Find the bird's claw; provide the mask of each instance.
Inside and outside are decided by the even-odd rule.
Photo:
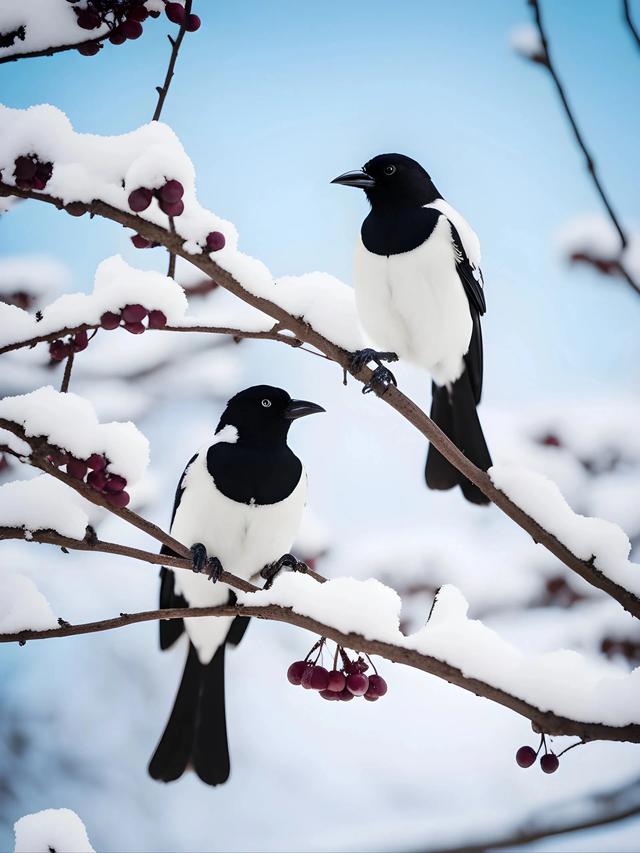
[[[391,385],[397,387],[397,382],[393,373],[387,368],[380,364],[373,372],[371,379],[363,386],[362,393],[366,394],[377,391],[383,392]]]
[[[223,571],[222,565],[220,561],[217,557],[209,557],[205,546],[201,543],[196,543],[190,548],[192,559],[192,568],[194,572],[199,573],[205,570],[209,579],[214,583],[218,581]]]
[[[395,352],[377,351],[371,348],[365,348],[355,351],[352,355],[350,366],[351,370],[357,373],[367,365],[371,360],[380,366],[383,361],[390,362],[398,361],[398,357]]]
[[[286,568],[296,572],[305,573],[309,570],[305,562],[299,560],[291,554],[287,553],[280,557],[276,562],[269,564],[262,569],[260,574],[265,580],[264,589],[270,589],[277,575]]]

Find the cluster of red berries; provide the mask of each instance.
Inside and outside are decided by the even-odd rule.
[[[165,12],[169,20],[173,23],[183,26],[186,31],[193,32],[199,29],[201,22],[199,16],[192,14],[187,15],[184,6],[176,2],[167,2],[165,8]]]
[[[103,454],[93,453],[85,460],[80,459],[64,451],[56,449],[48,457],[49,462],[56,467],[65,466],[67,472],[71,477],[86,482],[90,487],[103,494],[106,499],[111,505],[121,508],[127,506],[130,500],[130,496],[125,490],[127,482],[124,477],[107,472],[108,460]]]
[[[49,162],[41,162],[36,154],[30,154],[17,157],[14,163],[14,174],[16,186],[25,190],[43,190],[51,177],[53,168],[53,163]]]
[[[86,330],[82,330],[69,337],[66,342],[61,339],[54,340],[49,346],[49,353],[52,360],[57,362],[62,361],[73,353],[80,352],[87,348],[89,340],[88,335]]]
[[[521,747],[517,750],[515,758],[518,765],[523,768],[529,768],[535,763],[538,756],[543,749],[543,753],[539,760],[540,767],[544,773],[549,774],[555,773],[559,767],[559,758],[567,752],[576,747],[581,745],[585,742],[581,740],[567,747],[561,752],[557,754],[547,749],[546,736],[542,733],[537,751],[527,745]]]
[[[159,189],[152,189],[141,187],[134,190],[129,194],[128,201],[129,206],[132,211],[139,213],[147,209],[155,196],[158,201],[161,210],[166,214],[173,217],[181,215],[184,210],[184,203],[182,199],[184,192],[184,187],[179,181],[170,179]]]
[[[121,326],[132,334],[141,334],[147,329],[163,329],[167,323],[167,316],[160,310],[149,310],[139,304],[126,305],[119,313],[108,311],[100,317],[100,326],[106,330],[111,330]],[[142,321],[147,318],[147,327]]]
[[[84,8],[74,8],[77,25],[84,30],[95,30],[106,24],[110,28],[109,41],[116,46],[122,44],[129,39],[134,40],[140,37],[143,31],[142,23],[150,16],[158,17],[160,13],[156,11],[148,11],[144,4],[144,0],[89,0]],[[90,41],[79,45],[77,49],[82,55],[91,56],[97,54],[103,45],[97,41]],[[70,0],[73,4],[78,0]]]
[[[356,697],[362,696],[370,702],[376,701],[387,693],[387,683],[377,672],[369,657],[374,673],[368,676],[365,674],[369,666],[360,655],[356,660],[351,660],[343,646],[337,646],[332,669],[328,670],[324,667],[318,664],[327,638],[321,638],[312,648],[305,659],[292,663],[287,672],[288,681],[295,686],[301,686],[306,689],[317,691],[323,699],[331,701],[349,701]],[[317,649],[317,654],[314,661],[309,660]],[[340,657],[341,667],[337,668]]]

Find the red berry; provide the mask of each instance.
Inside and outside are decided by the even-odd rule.
[[[142,334],[145,330],[145,325],[141,322],[130,322],[128,323],[124,323],[124,328],[129,332],[133,334]]]
[[[338,693],[345,689],[346,685],[346,679],[343,673],[337,670],[332,670],[329,674],[328,685],[327,690]]]
[[[170,21],[176,24],[182,24],[185,17],[185,8],[179,3],[171,2],[166,4],[165,9],[165,13]]]
[[[102,454],[94,453],[89,456],[87,463],[88,467],[95,471],[99,471],[103,470],[106,466],[106,459]]]
[[[134,19],[128,18],[120,24],[120,30],[127,39],[137,39],[142,35],[143,29],[141,23]]]
[[[307,667],[307,661],[297,661],[292,663],[288,669],[287,674],[288,681],[295,686],[300,686],[304,672]]]
[[[106,482],[106,476],[103,470],[93,470],[89,472],[87,478],[87,482],[94,488],[99,491],[102,491],[104,489]]]
[[[169,216],[175,217],[181,215],[184,210],[184,202],[181,200],[172,203],[166,202],[161,199],[159,205],[162,211]]]
[[[121,313],[122,318],[125,323],[140,323],[147,315],[147,311],[141,304],[134,304],[125,306]]]
[[[88,335],[86,330],[83,330],[76,333],[73,338],[72,343],[72,347],[74,352],[78,352],[82,351],[87,348],[88,344]]]
[[[84,56],[94,56],[100,51],[101,47],[101,43],[92,42],[89,42],[79,45],[77,49],[80,54]]]
[[[107,493],[106,498],[109,503],[114,506],[122,508],[127,506],[130,501],[130,496],[126,491],[122,491],[117,493]]]
[[[141,249],[147,248],[151,246],[151,242],[139,234],[135,234],[130,238],[132,243],[136,248]]]
[[[122,491],[126,487],[127,483],[126,479],[118,475],[111,474],[108,477],[104,487],[106,492],[113,493],[117,493]]]
[[[120,325],[121,318],[120,315],[113,312],[107,311],[101,316],[100,320],[100,324],[103,329],[108,330],[112,330],[116,328]]]
[[[83,203],[77,202],[71,202],[64,207],[65,211],[71,215],[78,217],[84,215],[87,211],[86,207]]]
[[[55,361],[63,361],[69,354],[69,346],[59,339],[50,343],[49,350],[50,358]]]
[[[323,690],[318,693],[322,698],[326,700],[333,701],[339,700],[338,694],[327,689],[328,690]]]
[[[559,760],[557,756],[553,753],[547,753],[541,757],[540,762],[540,766],[543,771],[548,774],[555,773],[559,766]]]
[[[53,169],[53,163],[44,163],[38,162],[36,166],[36,177],[46,183],[51,177]]]
[[[101,23],[100,17],[96,14],[88,10],[81,10],[77,17],[77,23],[79,27],[89,30],[99,27]]]
[[[132,191],[129,195],[128,200],[129,207],[135,212],[141,212],[148,208],[153,198],[153,194],[151,190],[142,187]]]
[[[516,761],[519,766],[523,768],[527,768],[533,765],[536,760],[536,752],[531,746],[521,746],[516,753]]]
[[[206,238],[206,246],[208,251],[217,251],[223,248],[226,242],[224,235],[220,232],[216,231],[211,231]]]
[[[67,459],[67,455],[65,453],[56,450],[51,453],[47,458],[54,466],[59,467],[66,463]]]
[[[126,41],[126,37],[121,30],[120,25],[113,30],[109,36],[109,40],[112,44],[117,45],[121,45]]]
[[[189,14],[186,19],[184,26],[185,30],[189,32],[193,32],[199,29],[201,25],[201,20],[198,15],[193,14]]]
[[[86,463],[73,457],[69,457],[66,466],[67,473],[72,477],[83,480],[87,472],[87,467]]]
[[[361,673],[352,673],[347,679],[347,690],[355,696],[359,696],[363,695],[367,692],[369,684],[369,680],[367,676]]]
[[[381,676],[374,674],[369,677],[369,684],[367,692],[378,697],[382,697],[387,693],[388,687],[386,682]]]
[[[183,198],[184,191],[184,187],[178,180],[169,180],[159,191],[160,199],[165,202],[171,204],[176,202]]]
[[[46,181],[36,176],[31,182],[32,188],[41,191],[46,187]]]
[[[373,702],[377,701],[379,698],[379,696],[368,691],[364,694],[364,699],[368,701]]]
[[[147,18],[149,14],[147,10],[144,5],[139,5],[131,8],[128,14],[129,19],[136,20],[134,21],[144,22]]]
[[[150,310],[148,317],[148,329],[161,329],[165,327],[167,323],[167,317],[162,311],[158,310]]]
[[[319,691],[326,690],[328,687],[329,673],[323,666],[312,666],[309,681],[311,689]]]
[[[16,158],[14,166],[14,176],[19,179],[24,180],[31,180],[36,174],[37,164],[31,157],[25,156],[20,156]]]
[[[351,701],[355,696],[346,688],[340,693],[336,694],[337,698],[342,701]]]

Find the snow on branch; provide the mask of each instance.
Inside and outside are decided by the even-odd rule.
[[[63,536],[79,539],[84,537],[89,521],[86,505],[77,494],[62,483],[43,474],[30,480],[13,481],[0,486],[0,527],[17,527],[25,530],[25,538],[30,539],[35,531],[54,530]]]
[[[0,632],[13,634],[23,630],[45,630],[56,629],[59,625],[58,619],[54,615],[48,602],[32,580],[10,570],[2,570],[2,596],[0,600]]]
[[[23,111],[0,108],[0,149],[0,195],[15,195],[39,200],[74,213],[90,212],[129,227],[150,242],[155,243],[184,258],[223,288],[276,321],[276,328],[287,330],[299,341],[306,342],[364,384],[370,380],[373,372],[367,367],[353,372],[349,351],[362,345],[351,289],[332,277],[321,273],[275,280],[264,264],[238,251],[236,228],[200,207],[196,199],[193,168],[175,134],[161,122],[145,126],[124,136],[106,139],[74,133],[65,115],[51,107],[42,106]],[[378,389],[377,395],[417,429],[460,471],[515,522],[583,579],[610,595],[635,616],[640,618],[640,598],[593,566],[591,560],[579,558],[568,546],[497,488],[486,473],[475,467],[416,404],[394,387]],[[32,153],[53,158],[48,192],[17,187],[13,166],[17,157]],[[174,217],[174,230],[149,187],[162,187],[176,175],[184,181],[184,213]],[[135,186],[148,190],[144,208],[131,213],[127,190]],[[209,251],[211,233],[222,234],[221,247]],[[224,232],[207,232],[211,227],[223,228]],[[46,139],[46,150],[39,149],[41,139]],[[54,158],[57,153],[61,158],[60,167]],[[101,156],[109,146],[109,158]]]
[[[69,809],[48,809],[22,817],[14,824],[15,840],[15,846],[14,853],[50,853],[55,850],[59,853],[95,853],[87,834],[85,825],[76,813]]]

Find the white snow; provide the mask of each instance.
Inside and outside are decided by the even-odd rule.
[[[45,473],[32,479],[13,481],[0,486],[0,527],[22,527],[28,531],[53,529],[63,535],[76,539],[83,539],[89,520],[84,499],[68,486]]]
[[[535,26],[527,23],[518,26],[511,30],[509,37],[509,44],[513,51],[522,56],[530,59],[543,54],[543,49],[539,34]]]
[[[565,500],[556,484],[542,475],[515,465],[494,465],[488,472],[494,485],[561,542],[580,559],[588,561],[593,558],[595,568],[614,581],[635,594],[640,596],[640,565],[628,561],[631,547],[628,537],[618,525],[599,518],[584,516],[574,512]]]
[[[0,346],[52,333],[65,328],[73,328],[84,324],[95,325],[99,323],[101,315],[108,310],[117,313],[127,304],[141,304],[149,310],[157,309],[164,312],[170,324],[178,323],[186,313],[187,301],[183,289],[171,279],[155,271],[142,271],[130,266],[119,256],[113,256],[103,261],[96,270],[93,293],[87,294],[65,294],[44,309],[40,321],[27,312],[12,305],[0,304]]]
[[[0,8],[0,34],[12,32],[23,25],[25,29],[25,39],[16,38],[12,46],[0,48],[0,58],[11,55],[25,53],[63,45],[80,43],[100,37],[109,29],[104,26],[90,31],[79,27],[71,4],[64,0],[20,0],[20,2],[4,2]]]
[[[226,247],[210,255],[220,267],[231,273],[249,293],[271,300],[296,316],[312,324],[317,331],[345,349],[354,349],[363,345],[351,289],[331,275],[316,272],[297,277],[285,276],[276,281],[263,263],[237,250],[238,235],[234,225],[201,207],[196,198],[194,168],[175,133],[162,122],[153,122],[121,136],[106,137],[75,133],[66,115],[50,105],[40,105],[22,111],[0,106],[0,167],[3,181],[12,185],[14,159],[22,154],[35,153],[43,160],[53,162],[53,173],[44,192],[60,198],[67,204],[74,201],[88,202],[99,199],[130,213],[127,200],[130,192],[142,185],[151,188],[159,187],[168,179],[177,179],[184,185],[185,212],[174,219],[176,231],[185,241],[184,249],[193,254],[202,254],[207,234],[213,230],[221,231],[226,239]],[[169,220],[155,201],[138,216],[166,228]]]
[[[605,723],[617,726],[640,721],[640,668],[628,674],[607,663],[593,662],[573,651],[562,650],[541,654],[528,654],[505,640],[481,622],[467,618],[468,605],[461,592],[451,584],[440,588],[429,622],[416,633],[406,636],[400,631],[399,622],[401,601],[396,592],[375,580],[359,581],[352,578],[340,578],[319,584],[307,575],[291,573],[280,576],[270,590],[238,594],[238,600],[245,605],[277,604],[318,620],[345,633],[354,632],[370,640],[378,640],[434,657],[461,670],[465,676],[481,680],[520,698],[543,710],[579,720]]]
[[[141,477],[148,463],[149,449],[147,440],[131,422],[99,423],[92,406],[88,401],[72,393],[60,393],[48,385],[30,393],[0,400],[0,418],[5,418],[23,426],[28,436],[45,436],[49,443],[72,453],[76,458],[86,459],[94,452],[104,454],[109,461],[108,471],[125,477],[130,484]]]
[[[36,307],[40,307],[41,298],[50,297],[52,293],[58,292],[68,284],[69,278],[67,269],[60,263],[52,258],[35,255],[25,255],[23,256],[9,256],[0,258],[0,296],[9,296],[17,292],[24,292],[38,298]]]
[[[48,809],[22,817],[14,824],[15,840],[15,853],[49,853],[52,849],[59,853],[94,853],[86,831],[85,825],[76,813],[66,808]]]
[[[0,633],[16,633],[23,630],[44,630],[58,627],[58,622],[46,599],[31,579],[4,568],[0,572],[0,582],[2,586],[2,596],[0,596]]]

